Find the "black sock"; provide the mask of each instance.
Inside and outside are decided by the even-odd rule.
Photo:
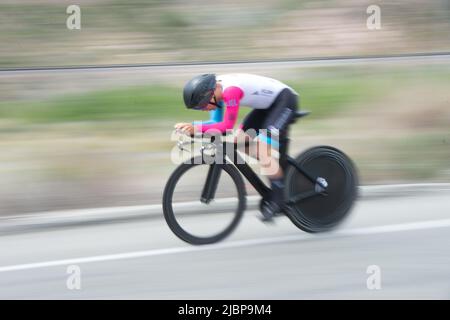
[[[270,179],[272,192],[271,196],[271,200],[275,202],[279,205],[281,206],[284,202],[284,179],[282,178],[277,178],[275,179]]]

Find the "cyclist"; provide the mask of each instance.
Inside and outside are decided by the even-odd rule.
[[[233,129],[237,119],[240,106],[245,106],[253,109],[245,118],[238,131],[237,139],[244,138],[246,142],[253,138],[257,142],[255,148],[246,150],[246,152],[253,155],[259,160],[265,175],[269,178],[272,191],[268,201],[264,203],[262,211],[263,220],[269,221],[277,213],[281,212],[284,201],[284,189],[283,172],[279,164],[279,160],[271,150],[279,150],[281,155],[286,152],[287,132],[288,127],[293,118],[298,107],[298,94],[292,88],[281,82],[271,78],[250,74],[240,74],[224,74],[223,75],[205,74],[197,76],[188,81],[183,90],[184,103],[188,109],[211,111],[211,121],[195,123],[177,123],[174,128],[189,135],[213,129],[223,132]]]

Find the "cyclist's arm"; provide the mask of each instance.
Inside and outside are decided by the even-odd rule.
[[[223,121],[215,123],[209,124],[202,124],[196,125],[196,129],[202,133],[208,130],[213,129],[218,130],[223,133],[224,133],[228,130],[233,128],[236,122],[238,114],[239,108],[239,102],[243,95],[243,93],[241,89],[237,87],[230,87],[223,91],[223,97],[226,107]]]
[[[195,125],[205,125],[217,123],[222,121],[223,119],[223,114],[222,109],[218,108],[217,109],[209,111],[210,117],[210,119],[206,121],[196,121],[191,124]]]

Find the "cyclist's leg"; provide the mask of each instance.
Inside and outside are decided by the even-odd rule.
[[[260,130],[265,118],[267,117],[267,110],[263,109],[254,109],[245,117],[236,135],[235,142],[241,145],[245,145],[244,150],[246,154],[254,158],[258,159],[257,144],[252,142],[257,136]]]
[[[288,89],[286,89],[281,92],[272,105],[268,110],[268,114],[258,135],[259,145],[259,156],[262,168],[263,168],[271,183],[272,192],[272,196],[270,200],[281,208],[284,201],[284,174],[279,160],[285,156],[287,140],[288,127],[294,117],[297,106],[297,96]]]

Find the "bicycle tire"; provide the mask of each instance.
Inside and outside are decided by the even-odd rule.
[[[231,223],[222,231],[212,236],[202,237],[193,235],[185,230],[178,222],[174,213],[172,205],[172,199],[174,191],[178,181],[182,178],[183,174],[190,169],[200,165],[212,165],[205,162],[201,156],[197,158],[194,158],[178,166],[169,179],[165,187],[163,195],[163,211],[165,219],[170,229],[177,237],[186,242],[195,245],[204,245],[218,242],[226,238],[235,230],[241,219],[246,206],[246,192],[244,182],[239,172],[234,166],[229,163],[221,164],[222,168],[232,179],[237,189],[238,204]]]

